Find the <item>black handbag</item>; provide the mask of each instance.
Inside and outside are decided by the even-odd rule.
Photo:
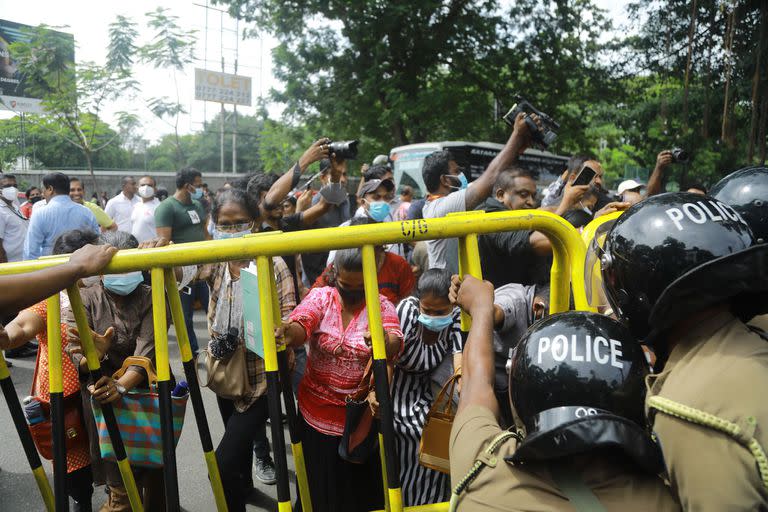
[[[338,449],[339,456],[346,461],[359,464],[365,463],[371,455],[376,452],[378,445],[378,420],[374,418],[370,407],[367,398],[371,388],[372,358],[366,366],[363,377],[357,390],[346,397],[344,431]]]

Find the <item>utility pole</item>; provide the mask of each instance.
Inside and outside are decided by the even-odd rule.
[[[224,174],[224,131],[225,113],[224,102],[220,103],[221,108],[220,113],[220,172]],[[224,72],[224,58],[222,55],[221,61],[222,73]]]

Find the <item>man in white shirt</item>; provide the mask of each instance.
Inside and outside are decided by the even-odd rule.
[[[134,205],[132,212],[131,219],[132,227],[131,232],[138,241],[142,242],[156,238],[157,234],[154,215],[156,207],[161,203],[155,196],[156,186],[156,182],[154,178],[150,176],[143,176],[139,179],[138,186],[138,195],[142,201]]]
[[[424,219],[443,217],[449,213],[473,210],[491,194],[496,179],[501,172],[515,164],[519,156],[531,144],[531,130],[526,124],[525,115],[520,113],[515,121],[513,132],[502,150],[491,162],[486,170],[472,183],[472,187],[467,188],[467,178],[463,170],[448,151],[437,151],[427,156],[424,161],[422,174],[428,193],[423,210]],[[453,273],[458,273],[458,243],[456,239],[427,240],[427,246],[430,268],[447,268]],[[533,115],[534,120],[538,122],[538,118]]]
[[[117,195],[108,201],[105,211],[117,224],[118,230],[130,233],[132,231],[131,227],[131,218],[134,206],[140,202],[139,198],[136,194],[136,183],[133,176],[126,176],[122,178],[122,191]]]
[[[15,175],[4,175],[0,182],[2,189],[2,195],[0,195],[0,263],[19,261],[23,260],[23,250],[28,226],[28,222],[20,212],[18,208],[18,190]]]

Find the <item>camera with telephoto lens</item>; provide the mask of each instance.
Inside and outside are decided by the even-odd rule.
[[[335,142],[331,142],[328,144],[329,154],[335,154],[336,158],[340,160],[347,160],[356,159],[358,154],[358,148],[359,140],[350,140],[352,141]]]
[[[671,152],[675,162],[678,163],[685,163],[689,162],[690,158],[689,153],[685,150],[681,148],[673,148]]]
[[[531,131],[533,141],[545,149],[547,147],[556,140],[560,125],[556,122],[547,114],[539,110],[521,96],[516,96],[517,103],[503,116],[503,120],[509,125],[514,127],[515,120],[520,113],[524,113],[526,123]],[[541,127],[538,126],[531,117],[532,114],[536,114],[541,122]]]

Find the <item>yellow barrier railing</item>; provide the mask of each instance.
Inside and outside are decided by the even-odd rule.
[[[273,329],[281,322],[271,256],[362,247],[364,282],[374,361],[375,386],[379,397],[381,417],[381,449],[386,510],[444,510],[447,504],[437,504],[420,507],[403,507],[395,445],[392,410],[386,366],[386,353],[381,319],[374,247],[382,244],[411,242],[444,238],[459,238],[460,272],[482,278],[477,242],[477,235],[510,230],[537,230],[549,237],[553,248],[550,313],[568,310],[571,282],[576,309],[590,309],[584,291],[585,247],[576,230],[564,219],[548,212],[527,210],[489,213],[468,212],[440,218],[282,233],[276,232],[250,235],[237,239],[189,243],[151,249],[118,251],[103,273],[118,273],[151,269],[157,367],[162,421],[164,470],[168,510],[180,510],[170,405],[170,381],[166,313],[166,293],[174,322],[213,490],[218,511],[227,510],[221,482],[201,401],[176,283],[172,271],[172,267],[256,258],[259,283],[262,328],[273,440],[278,478],[278,509],[282,512],[291,510],[286,456],[281,418],[280,393],[280,374],[287,375],[283,348],[276,345]],[[100,370],[79,292],[73,287],[68,290],[91,374],[97,376]],[[118,458],[118,462],[134,512],[142,510],[124,450],[117,427],[109,429]],[[295,432],[291,432],[291,441],[297,469],[297,482],[304,511],[311,511],[301,440]],[[0,275],[30,272],[63,263],[68,257],[62,256],[0,265]],[[293,400],[289,382],[282,382],[284,397]],[[51,379],[61,378],[61,364],[51,368]],[[462,331],[469,330],[470,317],[462,315]],[[289,422],[295,421],[295,410],[288,406]],[[3,364],[0,360],[0,382],[3,382]]]

